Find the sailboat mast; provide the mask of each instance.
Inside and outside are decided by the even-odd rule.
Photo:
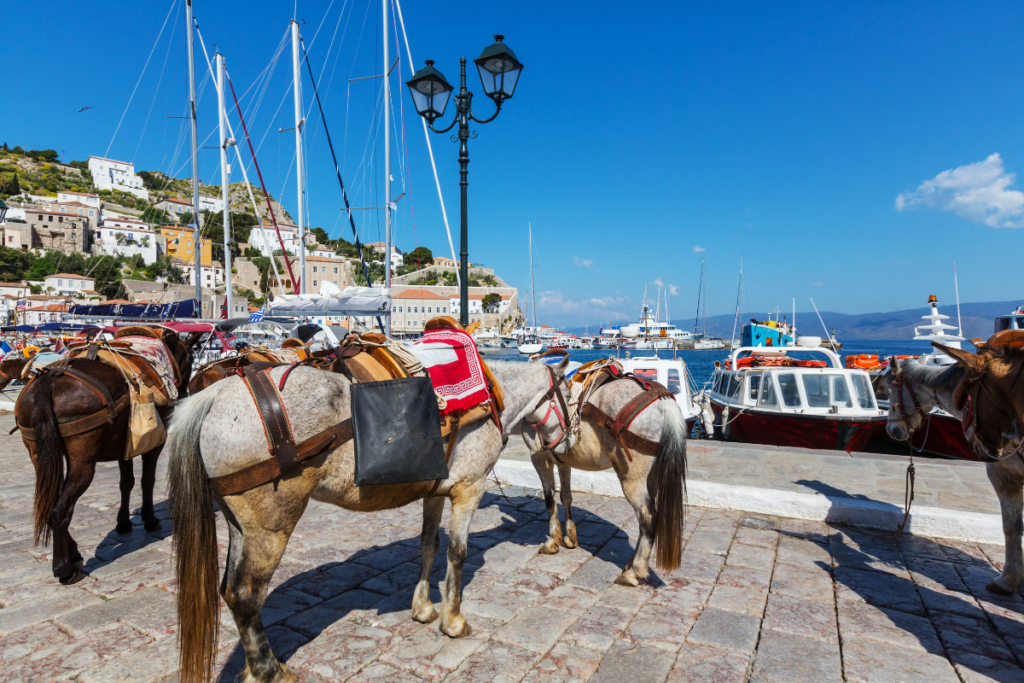
[[[530,262],[531,289],[533,321],[534,333],[537,334],[537,318],[535,294],[532,242],[532,222],[528,222],[529,238]]]
[[[202,300],[201,279],[201,243],[199,201],[199,173],[198,169],[196,103],[194,57],[192,0],[186,0],[185,4],[189,90],[191,146],[192,183],[193,187],[193,205],[195,269],[194,279],[195,289],[195,297],[200,303],[200,309]]]
[[[231,319],[233,310],[231,298],[232,292],[230,237],[229,168],[227,153],[227,147],[235,142],[229,137],[227,130],[227,115],[225,91],[225,67],[224,56],[218,52],[215,56],[217,67],[217,77],[220,143],[220,154],[222,189],[224,246],[224,257],[226,318]]]
[[[304,120],[302,114],[301,63],[301,53],[299,24],[294,19],[291,23],[292,41],[294,106],[296,148],[296,165],[297,173],[298,225],[300,272],[299,278],[300,294],[306,293],[305,203],[305,177],[303,143],[303,135]]]
[[[382,4],[383,26],[383,73],[384,95],[384,113],[383,122],[385,169],[385,181],[384,185],[385,199],[385,287],[391,289],[391,266],[392,236],[391,213],[391,167],[390,144],[390,111],[391,107],[389,41],[389,0],[384,0]],[[391,318],[390,311],[385,314],[386,336],[391,337]]]
[[[739,282],[737,296],[736,309],[734,319],[734,326],[733,328],[730,342],[731,348],[735,348],[735,338],[736,328],[740,313],[742,296],[743,270],[743,257],[741,254],[741,260]]]
[[[703,295],[704,275],[704,269],[705,261],[702,257],[702,265],[699,286],[697,309],[695,316],[694,331],[694,336],[696,336],[698,327],[698,322],[700,318],[701,304],[701,299]]]

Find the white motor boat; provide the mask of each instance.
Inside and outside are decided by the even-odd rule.
[[[527,337],[523,337],[518,346],[519,353],[525,355],[531,355],[544,352],[548,348],[545,343],[535,336],[531,336]]]
[[[672,359],[660,358],[656,356],[618,358],[625,371],[643,379],[657,381],[673,393],[686,421],[688,434],[701,412],[699,407],[694,401],[687,368],[684,362],[678,358]]]

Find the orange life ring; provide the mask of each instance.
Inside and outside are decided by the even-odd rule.
[[[877,354],[856,354],[845,357],[845,368],[850,369],[877,369],[882,367]]]
[[[24,349],[25,345],[24,342],[20,341],[16,341],[14,346],[16,350],[20,350]]]

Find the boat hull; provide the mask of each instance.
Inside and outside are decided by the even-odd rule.
[[[524,344],[518,346],[519,353],[525,355],[531,355],[544,352],[548,348],[543,344]]]
[[[932,414],[930,418],[930,425],[923,427],[913,434],[911,442],[916,450],[920,450],[950,458],[975,461],[980,460],[970,447],[963,435],[960,421],[949,415]],[[905,446],[906,442],[894,442]]]
[[[886,416],[874,418],[844,418],[832,415],[812,415],[765,411],[761,412],[748,410],[741,413],[733,411],[729,417],[729,438],[738,442],[776,446],[847,451],[862,451],[873,438],[885,435]],[[716,434],[721,433],[723,405],[712,400],[712,408],[715,414]]]

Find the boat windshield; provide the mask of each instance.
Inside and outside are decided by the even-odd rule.
[[[749,390],[749,396],[752,401],[756,402],[761,380],[761,374],[751,374]]]
[[[799,392],[796,376],[793,374],[784,374],[778,376],[779,386],[785,406],[790,407],[800,407],[802,403]]]
[[[852,408],[853,404],[845,377],[840,374],[803,374],[803,384],[809,407],[814,408],[830,408],[834,405]]]
[[[862,375],[852,375],[853,384],[858,397],[860,407],[869,410],[873,410],[876,406],[873,392],[867,379]]]
[[[772,380],[770,375],[764,377],[763,388],[761,398],[761,405],[777,405],[777,401]]]
[[[678,369],[669,368],[667,372],[667,388],[671,393],[676,394],[681,392],[680,374]]]

